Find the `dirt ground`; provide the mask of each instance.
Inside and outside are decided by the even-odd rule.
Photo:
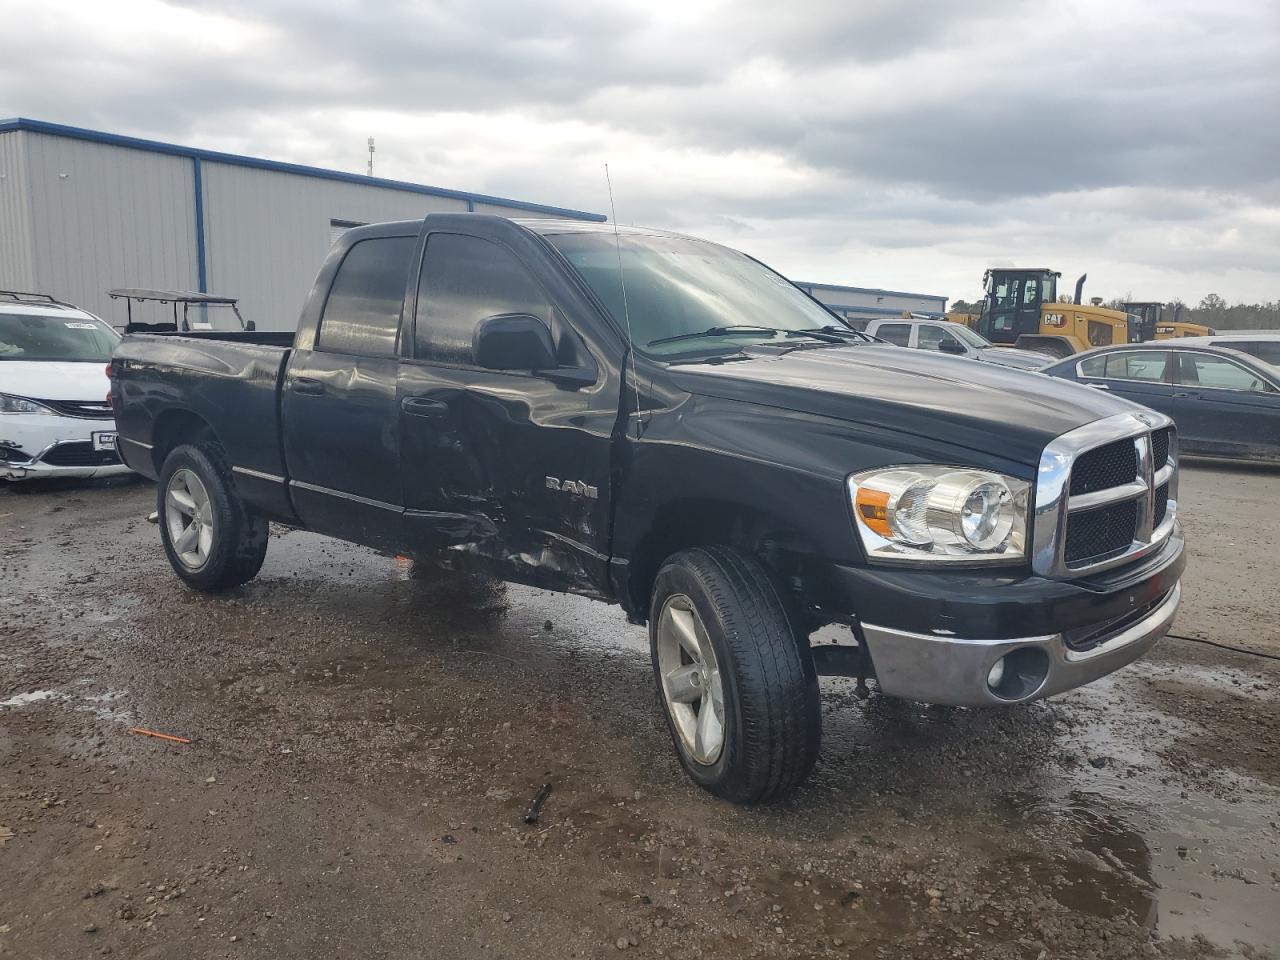
[[[1280,661],[1171,638],[1140,664],[1051,702],[997,712],[942,709],[855,695],[848,681],[824,680],[825,745],[814,779],[790,804],[742,810],[712,799],[684,780],[660,720],[642,629],[626,625],[617,608],[529,589],[417,576],[403,563],[305,533],[280,531],[257,581],[216,599],[189,592],[170,574],[147,514],[155,494],[143,482],[112,481],[0,496],[0,957],[524,958],[608,956],[942,958],[1277,957],[1280,941]],[[1184,469],[1181,501],[1191,555],[1177,632],[1279,657],[1280,472],[1199,464]],[[541,784],[553,785],[539,823],[521,817]],[[129,733],[135,725],[192,739],[184,745]]]

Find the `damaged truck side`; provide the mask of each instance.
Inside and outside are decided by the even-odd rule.
[[[649,630],[656,686],[680,761],[698,785],[740,803],[789,795],[812,770],[820,742],[819,674],[874,677],[882,694],[941,704],[996,706],[1025,703],[1087,683],[1137,659],[1169,629],[1179,602],[1184,555],[1177,514],[1177,441],[1170,419],[1070,382],[869,341],[759,262],[719,245],[668,233],[595,224],[433,214],[423,220],[350,229],[326,258],[292,340],[255,332],[127,336],[114,353],[112,392],[122,455],[130,467],[157,480],[160,533],[173,571],[192,588],[214,592],[252,579],[263,563],[271,520],[431,562],[462,558],[501,578],[614,602]]]

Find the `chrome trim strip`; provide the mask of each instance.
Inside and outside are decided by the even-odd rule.
[[[280,483],[284,483],[283,477],[266,472],[258,471],[239,466],[232,466],[232,472],[238,474],[272,482]]]
[[[44,458],[56,448],[63,445],[83,443],[92,444],[92,439],[79,438],[56,441],[48,445],[31,459],[25,462],[9,462],[16,466],[31,466],[42,462]],[[49,464],[46,466],[70,469],[90,469],[88,465],[84,466],[68,467],[64,465]],[[113,463],[105,465],[92,465],[98,467],[115,466]],[[93,431],[97,432],[115,432],[113,431]]]
[[[1103,570],[1140,558],[1158,548],[1172,531],[1173,509],[1157,530],[1151,531],[1152,488],[1150,432],[1174,425],[1172,419],[1156,412],[1144,410],[1113,415],[1090,423],[1057,437],[1045,447],[1038,467],[1032,525],[1031,559],[1033,572],[1045,577],[1066,578]],[[1146,509],[1148,542],[1135,540],[1130,549],[1118,557],[1094,564],[1068,567],[1064,555],[1067,517],[1071,510],[1069,490],[1072,466],[1083,452],[1132,437],[1138,447],[1140,476],[1134,479],[1143,481],[1145,489],[1136,497]],[[1170,464],[1176,463],[1175,432],[1171,435]],[[1171,485],[1170,504],[1176,492]]]
[[[402,514],[405,510],[400,506],[321,486],[295,480],[290,480],[287,485],[303,490],[333,497]]]
[[[149,451],[154,449],[153,445],[117,434],[117,443],[122,442],[126,442]]]
[[[1138,500],[1137,508],[1138,519],[1134,543],[1145,544],[1151,542],[1153,534],[1154,487],[1153,482],[1153,453],[1150,432],[1138,437],[1135,443],[1137,454],[1139,475],[1144,488],[1142,495]]]
[[[1119,486],[1071,497],[1068,502],[1068,512],[1074,512],[1090,509],[1114,503],[1137,499],[1148,492],[1146,484],[1136,480],[1130,483]]]

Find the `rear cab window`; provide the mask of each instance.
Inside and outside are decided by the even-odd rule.
[[[887,323],[877,327],[874,335],[893,344],[904,347],[909,346],[910,342],[911,325],[906,323]]]
[[[370,357],[394,357],[397,353],[397,339],[408,271],[416,241],[415,237],[374,237],[356,242],[346,254],[333,280],[320,321],[316,349],[320,351]]]

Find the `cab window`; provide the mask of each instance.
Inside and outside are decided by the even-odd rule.
[[[1164,351],[1136,351],[1114,353],[1101,357],[1090,358],[1086,363],[1098,360],[1105,360],[1105,371],[1101,374],[1085,372],[1087,376],[1102,376],[1108,379],[1114,379],[1149,382],[1165,382],[1167,369],[1169,364],[1169,353]]]
[[[1249,392],[1269,392],[1268,383],[1257,374],[1229,359],[1208,354],[1182,353],[1179,358],[1179,383],[1187,385],[1195,385],[1199,387]]]
[[[917,346],[922,349],[937,351],[942,351],[946,343],[950,348],[950,352],[963,352],[964,348],[952,334],[938,327],[925,325],[918,328],[917,335]]]
[[[482,320],[499,314],[525,314],[534,316],[550,326],[551,308],[548,299],[533,276],[509,250],[488,240],[462,235],[434,233],[428,239],[420,282],[415,330],[415,358],[449,364],[472,365],[474,332]]]
[[[904,323],[881,324],[875,331],[876,336],[893,344],[904,347],[909,346],[911,325]]]
[[[332,282],[320,322],[316,348],[321,351],[371,357],[392,357],[396,355],[396,342],[409,265],[416,241],[414,237],[380,237],[359,241],[347,252]]]

